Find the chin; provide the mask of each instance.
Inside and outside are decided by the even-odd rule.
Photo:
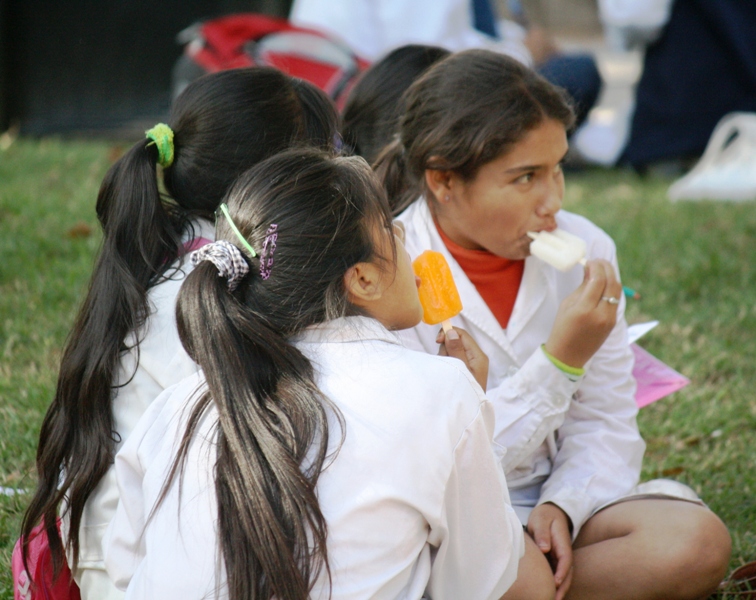
[[[385,323],[384,321],[384,326],[388,329],[392,331],[399,331],[413,328],[421,322],[422,318],[422,312],[420,316],[414,317],[408,317],[404,319],[399,319],[395,320],[390,323]]]

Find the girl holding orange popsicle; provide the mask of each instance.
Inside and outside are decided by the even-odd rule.
[[[517,581],[504,598],[639,599],[694,599],[708,596],[726,572],[730,550],[729,534],[720,520],[683,484],[663,480],[638,485],[644,445],[636,424],[632,354],[627,343],[624,303],[613,240],[585,218],[561,210],[564,188],[562,165],[574,114],[559,90],[509,57],[481,50],[458,53],[435,64],[410,87],[396,137],[375,164],[406,230],[408,251],[415,257],[428,248],[446,257],[464,306],[451,322],[468,331],[488,357],[487,394],[496,412],[495,440],[507,449],[503,463],[515,508],[529,534]],[[407,346],[435,353],[439,342],[450,339],[435,326],[421,324],[403,336]],[[555,231],[570,234],[585,242],[563,245]],[[560,248],[575,255],[564,261]]]

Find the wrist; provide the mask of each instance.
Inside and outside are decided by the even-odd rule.
[[[555,515],[559,515],[557,516],[564,521],[567,526],[570,533],[573,531],[573,527],[572,520],[568,514],[559,506],[553,502],[548,501],[538,505],[546,509],[547,509]]]
[[[573,381],[576,381],[585,374],[585,370],[582,366],[578,367],[572,366],[565,363],[554,356],[548,351],[544,343],[541,347],[544,354],[555,367],[556,367]]]

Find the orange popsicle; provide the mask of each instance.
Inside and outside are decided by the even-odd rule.
[[[433,325],[441,323],[445,332],[448,332],[451,327],[450,319],[458,314],[462,309],[462,304],[447,261],[440,252],[426,250],[413,261],[413,270],[421,281],[418,292],[423,310],[423,321],[428,324]]]

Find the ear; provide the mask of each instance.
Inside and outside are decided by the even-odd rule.
[[[344,276],[344,282],[350,303],[363,308],[368,308],[375,301],[381,298],[384,290],[382,283],[382,274],[376,265],[372,263],[360,262],[348,269]]]
[[[451,192],[453,175],[452,171],[433,169],[425,169],[425,181],[427,190],[434,196],[436,201],[443,204],[448,203],[451,199]]]

